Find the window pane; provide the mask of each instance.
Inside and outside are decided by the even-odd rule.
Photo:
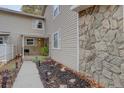
[[[42,28],[42,22],[39,22],[37,26],[37,28]]]
[[[32,46],[33,42],[27,42],[28,46],[30,43]]]
[[[53,8],[53,16],[57,16],[60,12],[59,5],[55,5]]]
[[[28,42],[33,41],[33,39],[27,39]]]
[[[0,37],[0,44],[3,44],[3,39],[4,38]]]
[[[57,33],[55,34],[54,35],[54,48],[58,48],[58,33]]]
[[[0,41],[0,44],[3,44],[3,41]]]
[[[33,45],[34,43],[34,39],[27,39],[27,45]]]
[[[32,27],[36,29],[42,29],[43,27],[43,23],[42,22],[44,21],[40,20],[33,20]]]

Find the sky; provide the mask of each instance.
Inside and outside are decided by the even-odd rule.
[[[21,11],[21,5],[0,5],[0,7],[7,8],[12,10]]]

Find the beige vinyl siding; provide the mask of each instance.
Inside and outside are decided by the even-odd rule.
[[[32,26],[32,21],[36,19],[34,18],[28,17],[14,14],[2,12],[0,12],[0,31],[11,32],[13,32],[17,34],[26,34],[31,35],[29,34],[36,35],[43,34],[44,32],[45,31],[33,29]]]
[[[9,41],[9,43],[14,45],[14,55],[18,54],[16,53],[21,53],[22,49],[22,39],[21,35],[25,35],[29,36],[33,35],[34,36],[44,37],[45,30],[39,30],[33,29],[32,25],[32,21],[36,19],[36,18],[24,16],[23,15],[19,15],[11,13],[4,12],[0,11],[0,31],[5,32],[10,32]]]
[[[67,5],[69,6],[63,5],[65,6],[60,6],[60,14],[58,16],[54,17],[53,17],[52,13],[53,13],[52,7],[54,6],[47,6],[45,14],[46,22],[46,32],[50,37],[50,54],[52,58],[59,62],[60,62],[69,67],[76,70],[78,69],[77,66],[78,62],[77,47],[77,19],[78,21],[77,13],[70,10],[70,7],[72,6]],[[52,39],[51,37],[54,32],[57,32],[55,31],[60,31],[61,37],[60,35],[61,39],[61,49],[52,49],[51,42],[52,42],[51,39]]]

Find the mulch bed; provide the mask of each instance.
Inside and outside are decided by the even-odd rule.
[[[42,82],[45,88],[101,88],[104,87],[100,85],[95,82],[94,80],[87,76],[81,74],[81,73],[74,71],[71,69],[53,60],[49,59],[48,60],[39,64],[38,61],[36,64],[39,71],[39,74]]]
[[[23,60],[22,62],[22,58],[23,57],[19,56],[18,57],[12,60],[6,64],[4,65],[3,69],[2,70],[1,72],[0,70],[0,88],[11,88],[12,87],[16,77],[17,77],[17,75],[21,67]],[[4,67],[6,67],[7,64],[8,67],[10,63],[11,64],[12,62],[13,66],[15,63],[15,68],[11,69],[5,68]]]

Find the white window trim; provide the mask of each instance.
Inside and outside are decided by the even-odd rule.
[[[5,39],[4,36],[0,36],[0,38],[4,39],[3,40],[3,45],[5,43]]]
[[[40,20],[36,19],[33,19],[32,22],[32,29],[37,30],[44,30],[44,24],[43,20],[39,19]],[[37,28],[37,24],[39,20],[40,21],[42,22],[42,28]]]
[[[60,5],[53,5],[52,16],[53,14],[53,19],[55,19],[59,14],[60,16],[61,10],[60,9]],[[55,15],[54,14],[54,13],[57,8],[59,8],[59,13]]]
[[[26,38],[26,42],[25,40],[26,44],[25,42],[26,46],[35,46],[35,38]],[[33,39],[33,44],[32,45],[28,45],[27,43],[27,39]]]
[[[59,31],[55,32],[52,34],[52,49],[61,49],[61,36]],[[55,48],[54,45],[54,35],[57,34],[58,34],[58,48]]]

